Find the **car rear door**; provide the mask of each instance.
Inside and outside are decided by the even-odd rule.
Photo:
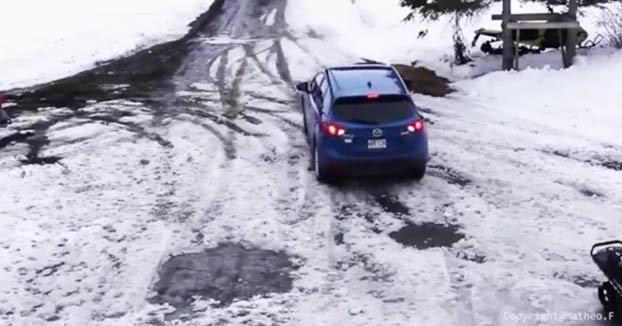
[[[337,142],[338,148],[341,153],[346,155],[367,156],[394,154],[402,153],[413,149],[416,143],[417,133],[408,131],[408,126],[413,123],[419,118],[414,104],[405,96],[382,96],[372,99],[365,97],[348,98],[337,100],[331,113],[331,119],[344,128],[346,132]]]

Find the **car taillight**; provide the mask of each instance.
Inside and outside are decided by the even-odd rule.
[[[375,92],[370,92],[367,94],[367,98],[370,99],[377,99],[379,98],[379,94]]]
[[[330,122],[324,122],[323,125],[323,129],[326,134],[332,136],[341,136],[345,134],[346,132],[345,128],[342,127],[337,124]]]
[[[408,131],[413,133],[418,132],[420,132],[424,130],[424,125],[422,120],[415,120],[408,125],[407,128]]]

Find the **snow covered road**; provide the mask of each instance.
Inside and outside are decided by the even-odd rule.
[[[23,111],[9,128],[0,130],[0,261],[0,320],[3,325],[429,325],[535,325],[536,321],[518,321],[514,313],[571,312],[599,312],[595,288],[601,276],[586,254],[589,246],[597,240],[618,237],[621,228],[622,190],[622,143],[558,129],[559,124],[537,123],[511,110],[496,110],[505,104],[498,99],[468,93],[469,84],[460,85],[459,92],[446,98],[415,97],[428,118],[432,159],[428,176],[422,181],[351,182],[338,186],[319,185],[309,171],[308,150],[301,133],[302,118],[295,103],[293,83],[310,77],[320,66],[360,60],[354,55],[331,47],[320,35],[295,33],[287,26],[288,3],[284,0],[216,0],[204,22],[183,41],[101,69],[115,70],[130,67],[151,78],[110,77],[103,73],[88,74],[64,82],[80,83],[80,94],[48,96],[50,89],[8,96],[20,105],[51,108]],[[602,321],[546,320],[547,325],[603,325]],[[153,69],[152,61],[168,63],[165,71]]]

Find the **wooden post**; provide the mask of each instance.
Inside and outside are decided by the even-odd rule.
[[[558,38],[560,46],[561,55],[563,66],[566,67],[567,59],[567,53],[565,49],[566,47],[562,36],[562,32],[559,28],[558,31]],[[569,29],[565,30],[568,31],[569,31]]]
[[[519,66],[520,48],[519,50],[520,44],[520,28],[518,29],[516,29],[516,40],[515,44],[514,63],[514,68],[517,72],[519,70]]]
[[[577,41],[577,37],[578,29],[567,29],[566,32],[565,52],[564,61],[564,67],[567,68],[571,66],[573,62],[576,52]],[[569,0],[568,15],[570,18],[576,21],[577,15],[577,9],[578,5],[577,0]]]
[[[511,70],[513,65],[513,61],[512,44],[513,44],[512,37],[512,32],[507,26],[510,21],[511,11],[511,0],[503,0],[502,19],[502,27],[503,49],[503,70]]]

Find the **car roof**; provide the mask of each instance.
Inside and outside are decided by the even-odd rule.
[[[341,66],[328,68],[326,71],[332,87],[335,98],[346,97],[366,96],[370,93],[374,93],[380,95],[403,95],[407,93],[399,76],[395,70],[390,66],[382,64],[356,64],[358,65]]]

